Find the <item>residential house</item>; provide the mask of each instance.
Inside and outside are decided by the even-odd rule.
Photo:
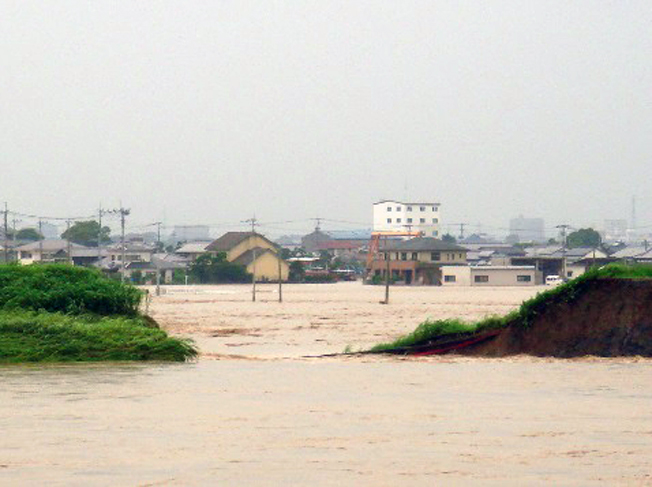
[[[394,200],[383,200],[373,204],[373,231],[377,232],[382,231],[403,231],[421,232],[423,236],[432,237],[439,237],[440,233],[441,217],[440,204],[428,202],[406,203]]]
[[[243,265],[249,273],[254,274],[257,281],[279,281],[279,266],[282,281],[287,281],[289,273],[289,264],[279,256],[279,248],[271,241],[262,235],[254,232],[227,232],[209,245],[206,249],[209,253],[216,254],[220,252],[224,252],[228,261]]]
[[[83,255],[92,248],[69,242],[65,240],[51,239],[46,239],[25,244],[15,248],[17,259],[21,264],[29,264],[37,262],[42,263],[49,263],[60,262],[58,263],[74,262],[75,254],[78,252]]]
[[[388,270],[392,279],[396,281],[402,281],[406,284],[440,285],[442,281],[441,266],[446,265],[467,265],[467,249],[458,245],[430,237],[418,237],[408,240],[396,240],[383,243],[378,253],[371,262],[371,266],[368,270],[368,276],[377,276],[384,279]]]
[[[192,242],[184,244],[180,248],[175,251],[175,254],[185,259],[190,262],[196,260],[199,256],[207,252],[207,248],[213,241],[200,241],[198,242]]]

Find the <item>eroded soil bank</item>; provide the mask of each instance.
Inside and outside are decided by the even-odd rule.
[[[546,303],[545,307],[526,327],[517,323],[508,327],[494,339],[459,351],[463,354],[494,357],[519,354],[528,354],[538,356],[571,357],[590,355],[609,357],[638,355],[652,358],[652,280],[598,279],[590,282],[590,287],[571,299],[566,296],[557,296]]]

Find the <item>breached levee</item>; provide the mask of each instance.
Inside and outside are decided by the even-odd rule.
[[[567,358],[590,355],[607,357],[624,356],[639,356],[652,357],[652,266],[633,266],[612,265],[599,269],[595,269],[572,281],[542,293],[523,303],[519,309],[504,317],[493,317],[474,323],[464,323],[458,320],[444,320],[424,323],[411,334],[392,343],[376,346],[369,352],[414,355],[454,353],[477,356],[498,357],[521,354]]]
[[[652,356],[652,280],[640,280],[600,278],[589,281],[587,289],[574,299],[568,301],[552,298],[545,304],[545,308],[527,326],[523,326],[517,321],[507,326],[491,340],[457,350],[463,354],[497,357],[518,354],[561,357],[565,358],[589,355],[609,357],[622,356]]]

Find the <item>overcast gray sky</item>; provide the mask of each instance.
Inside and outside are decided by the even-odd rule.
[[[506,227],[509,218],[520,215],[546,218],[546,224],[600,225],[605,218],[630,218],[632,195],[638,195],[638,224],[652,224],[652,7],[649,0],[635,1],[270,1],[0,1],[0,179],[0,199],[19,212],[67,216],[91,213],[99,203],[130,206],[134,225],[165,218],[167,223],[214,223],[240,221],[254,214],[263,221],[302,220],[316,216],[371,225],[371,203],[382,198],[440,201],[445,222],[483,223],[486,229]],[[310,223],[278,224],[276,233],[309,227]]]

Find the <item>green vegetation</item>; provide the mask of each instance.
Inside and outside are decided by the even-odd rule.
[[[227,261],[226,252],[220,252],[215,255],[208,254],[208,253],[200,255],[190,266],[189,273],[193,280],[202,284],[209,283],[236,283],[251,282],[252,276],[246,270],[245,266],[237,264]]]
[[[120,315],[133,316],[137,314],[142,295],[141,291],[131,286],[123,285],[118,282],[105,278],[103,274],[97,270],[61,264],[23,266],[17,265],[0,266],[0,309],[26,309],[38,311],[59,312],[70,314],[92,313],[102,315]]]
[[[0,363],[39,362],[152,360],[173,361],[183,361],[196,356],[197,352],[190,341],[169,337],[163,330],[149,327],[147,322],[142,318],[106,318],[88,316],[82,317],[66,315],[58,313],[39,313],[31,311],[16,311],[12,312],[0,312]]]
[[[44,237],[34,228],[24,228],[16,232],[15,236],[18,240],[37,241],[42,240]]]
[[[94,220],[89,221],[85,221],[75,222],[72,226],[62,233],[61,238],[82,245],[94,247],[98,246],[98,238],[101,234],[103,244],[111,242],[110,235],[110,229],[107,225],[100,229],[100,224]]]
[[[585,247],[596,248],[600,247],[602,240],[600,234],[592,228],[588,228],[584,229],[580,229],[569,234],[567,238],[567,244],[569,248]]]
[[[526,327],[530,326],[536,317],[544,313],[548,306],[562,302],[570,303],[574,301],[584,292],[589,289],[593,281],[597,279],[652,279],[652,265],[637,265],[631,266],[619,264],[611,264],[605,267],[592,269],[575,279],[546,291],[540,293],[525,302],[516,310],[503,317],[494,316],[485,318],[476,322],[467,322],[457,319],[449,319],[432,321],[428,320],[420,324],[413,332],[390,343],[376,345],[369,351],[374,352],[381,352],[393,349],[412,346],[440,339],[449,338],[453,340],[464,336],[510,326],[517,326]]]
[[[183,361],[195,357],[197,352],[191,341],[169,337],[151,318],[142,315],[137,311],[143,294],[131,285],[125,285],[104,277],[99,271],[59,264],[22,266],[16,265],[0,266],[0,363],[118,360],[162,360]]]

